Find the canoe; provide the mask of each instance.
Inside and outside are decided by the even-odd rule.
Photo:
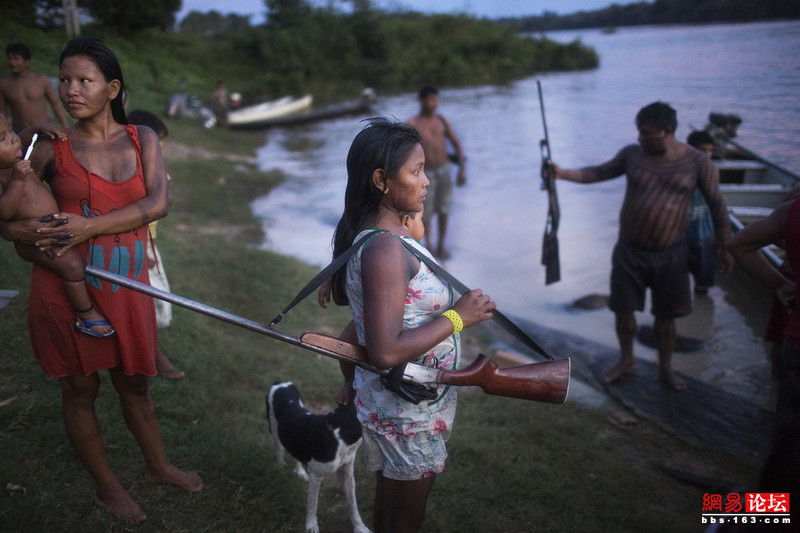
[[[274,100],[234,110],[229,111],[227,116],[229,127],[242,127],[291,114],[300,112],[307,109],[311,106],[313,99],[312,95],[306,95],[300,98],[297,98],[289,96]]]
[[[733,140],[742,121],[738,116],[715,113],[710,113],[709,122],[705,129],[714,139],[713,163],[720,173],[720,191],[727,204],[732,231],[736,232],[751,222],[767,217],[779,205],[787,200],[789,192],[800,183],[800,175],[762,157]],[[779,248],[771,246],[762,250],[770,262],[778,266],[782,260],[783,252]]]
[[[375,93],[372,89],[365,89],[360,98],[316,109],[307,109],[300,112],[288,114],[276,117],[236,124],[229,122],[229,127],[233,129],[265,129],[271,127],[296,125],[331,119],[349,115],[368,114],[372,112],[372,107],[377,100]]]
[[[771,186],[779,185],[787,191],[793,187],[800,184],[800,175],[762,157],[733,140],[737,133],[737,129],[742,120],[737,115],[728,115],[717,113],[710,113],[709,122],[705,129],[714,139],[714,153],[713,158],[715,167],[720,171],[720,184],[740,184],[755,185],[759,184]],[[754,191],[759,190],[755,186]]]

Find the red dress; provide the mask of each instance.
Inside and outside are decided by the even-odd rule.
[[[154,305],[151,297],[87,275],[87,285],[94,307],[109,320],[116,333],[108,338],[97,338],[74,330],[76,314],[63,292],[62,280],[56,273],[34,265],[28,309],[29,331],[34,353],[46,373],[58,377],[83,374],[88,375],[102,369],[121,366],[126,374],[156,375],[155,356],[157,343]],[[138,134],[135,126],[125,126],[137,155],[137,167],[133,176],[122,182],[111,182],[85,169],[76,159],[69,139],[52,141],[57,171],[51,182],[51,188],[61,211],[86,216],[98,216],[128,205],[146,196]],[[112,235],[101,235],[75,246],[86,263],[144,283],[149,283],[146,253],[148,233],[145,226],[129,232]]]

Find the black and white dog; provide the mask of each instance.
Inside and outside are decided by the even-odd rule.
[[[361,428],[353,405],[339,407],[326,415],[315,415],[305,409],[300,392],[291,382],[275,382],[266,398],[267,413],[271,435],[276,447],[277,465],[284,466],[284,449],[297,460],[296,473],[309,483],[305,527],[306,532],[318,533],[317,511],[319,491],[323,479],[331,474],[338,473],[349,508],[351,522],[356,533],[370,533],[361,518],[357,507],[353,469],[357,450],[361,443]]]

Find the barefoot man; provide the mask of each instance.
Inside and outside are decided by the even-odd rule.
[[[425,174],[431,181],[424,204],[423,221],[425,228],[426,246],[437,258],[446,259],[451,256],[445,247],[444,242],[452,199],[452,181],[449,157],[447,151],[446,139],[450,141],[455,151],[456,163],[459,168],[456,182],[459,187],[466,183],[463,152],[459,141],[446,118],[436,113],[439,103],[438,89],[430,86],[424,86],[419,93],[420,109],[418,115],[408,120],[408,124],[412,126],[420,133],[425,157]],[[431,218],[435,213],[438,218],[438,244],[434,247],[430,232]]]
[[[30,50],[24,43],[13,43],[6,47],[7,62],[11,74],[0,79],[0,113],[6,114],[6,107],[10,107],[10,113],[6,115],[11,117],[12,129],[17,132],[36,124],[50,122],[47,112],[47,104],[49,104],[62,128],[67,129],[67,120],[64,110],[59,104],[49,80],[45,75],[35,73],[28,70],[31,60]]]
[[[641,109],[636,116],[639,143],[626,146],[611,160],[598,166],[567,170],[553,165],[557,178],[582,183],[593,183],[611,179],[623,174],[627,176],[626,194],[620,213],[619,238],[612,255],[611,292],[609,306],[615,314],[616,331],[620,344],[621,356],[617,365],[603,372],[607,382],[613,381],[634,369],[633,342],[636,330],[635,311],[644,309],[646,287],[650,288],[659,361],[659,378],[674,390],[684,390],[687,383],[673,372],[671,362],[675,339],[675,319],[691,312],[691,297],[685,234],[693,191],[698,188],[706,199],[713,217],[721,273],[729,273],[734,261],[725,249],[730,233],[726,204],[720,194],[714,168],[706,155],[677,140],[674,135],[677,125],[677,113],[667,103],[655,102]]]

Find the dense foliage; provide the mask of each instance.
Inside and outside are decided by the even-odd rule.
[[[175,20],[175,15],[181,8],[182,0],[164,0],[130,1],[108,0],[0,0],[0,11],[2,18],[44,29],[63,28],[65,23],[65,9],[73,3],[77,6],[81,21],[93,20],[124,34],[131,34],[149,28],[167,29],[173,27]]]
[[[547,11],[542,16],[502,19],[500,23],[521,32],[536,32],[566,29],[597,28],[654,24],[676,24],[742,21],[788,18],[800,18],[800,2],[780,0],[657,0],[653,2],[642,1],[623,5],[615,3],[604,9],[589,12],[584,11],[562,16]]]
[[[492,22],[465,16],[407,14],[393,17],[377,12],[366,11],[344,16],[324,9],[302,18],[299,24],[287,25],[282,22],[252,31],[235,42],[235,55],[251,56],[255,64],[268,67],[256,76],[257,83],[280,93],[298,91],[322,81],[339,82],[357,87],[369,86],[384,91],[408,90],[424,83],[443,85],[498,83],[544,71],[589,68],[597,67],[598,59],[594,52],[576,43],[565,47],[545,39],[524,38]]]
[[[207,99],[217,80],[224,80],[230,90],[241,92],[245,103],[288,94],[312,93],[319,104],[358,95],[364,87],[371,87],[383,94],[417,90],[421,84],[429,83],[441,86],[503,83],[545,71],[595,68],[599,62],[595,52],[577,42],[565,45],[543,38],[527,38],[492,21],[461,15],[424,16],[416,13],[393,15],[365,8],[346,13],[330,8],[307,9],[303,1],[278,0],[268,3],[271,23],[253,28],[246,17],[222,16],[218,13],[190,14],[177,32],[149,29],[127,34],[105,23],[93,22],[82,26],[82,33],[100,36],[117,53],[122,63],[133,105],[163,109],[170,94],[183,90]],[[68,37],[59,30],[45,31],[32,24],[19,24],[2,18],[0,30],[6,41],[26,41],[35,55],[32,70],[56,76],[55,60]]]
[[[95,20],[100,23],[123,33],[130,34],[148,28],[169,29],[175,24],[175,13],[181,8],[182,0],[150,0],[139,2],[121,2],[117,0],[82,0],[81,4],[86,6]]]

